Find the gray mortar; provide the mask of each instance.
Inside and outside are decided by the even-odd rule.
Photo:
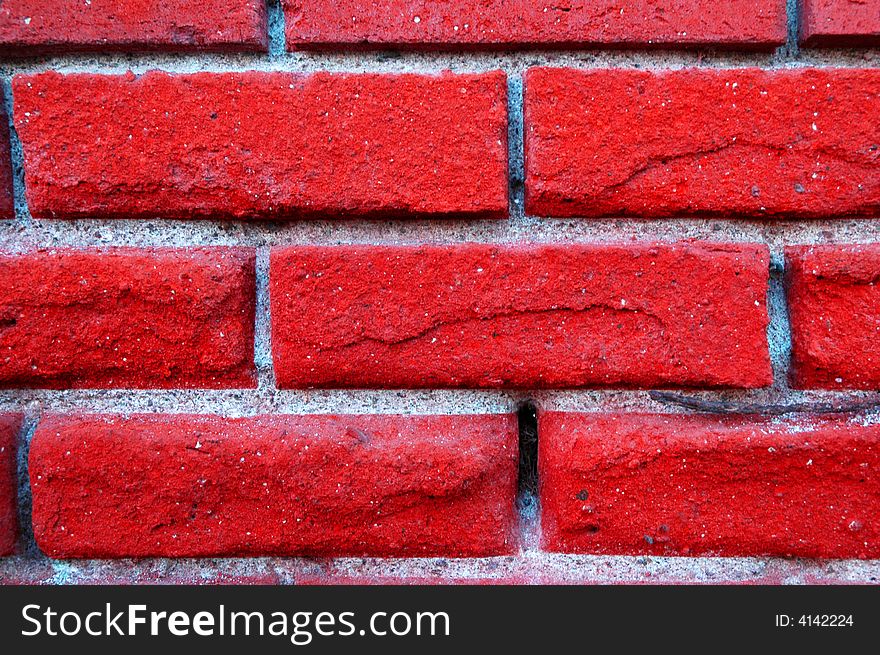
[[[754,581],[790,583],[879,581],[880,561],[817,562],[760,558],[680,558],[571,556],[540,552],[535,502],[521,502],[523,548],[517,556],[480,559],[226,559],[63,562],[48,560],[36,549],[30,525],[30,491],[27,479],[27,451],[34,428],[43,412],[213,413],[232,417],[271,413],[494,413],[515,411],[518,403],[531,398],[544,410],[682,412],[680,408],[653,401],[645,391],[611,390],[498,391],[492,390],[341,390],[281,391],[274,388],[267,285],[269,248],[287,244],[549,243],[669,242],[690,239],[718,242],[759,242],[770,246],[772,259],[768,305],[771,321],[767,331],[776,383],[765,390],[696,391],[691,394],[706,399],[761,403],[779,403],[880,398],[868,392],[794,391],[788,387],[790,336],[782,279],[782,246],[789,244],[854,243],[880,242],[880,220],[852,218],[802,221],[681,218],[665,220],[601,219],[550,219],[523,214],[522,73],[531,67],[678,69],[689,67],[719,68],[880,67],[880,50],[798,50],[795,0],[788,0],[789,42],[774,52],[622,50],[490,52],[383,52],[331,53],[285,52],[284,19],[279,0],[269,0],[269,54],[201,54],[75,55],[1,60],[0,74],[12,123],[11,77],[48,70],[113,74],[159,69],[178,73],[247,71],[428,73],[503,70],[508,74],[509,116],[510,217],[506,220],[338,220],[274,222],[261,221],[87,220],[72,221],[32,220],[26,201],[21,143],[11,130],[16,219],[0,222],[0,243],[5,251],[19,252],[52,247],[248,245],[257,248],[257,300],[255,358],[259,387],[245,390],[0,390],[0,411],[22,411],[26,413],[19,463],[22,530],[20,555],[0,560],[0,582],[22,580],[51,583],[176,581],[191,582],[260,579],[287,583],[341,579],[386,580],[428,579],[462,581],[484,579],[542,582],[681,582]],[[859,418],[864,423],[879,420],[876,413]]]
[[[267,0],[268,27],[269,47],[269,57],[274,58],[284,57],[286,51],[285,19],[281,0]]]
[[[787,34],[787,42],[780,48],[780,52],[783,56],[794,59],[798,57],[800,53],[798,38],[800,29],[799,20],[799,4],[800,0],[786,0]]]
[[[572,584],[667,583],[861,584],[877,584],[880,580],[879,562],[839,561],[827,562],[762,558],[695,558],[580,556],[547,553],[529,548],[516,556],[466,559],[429,558],[397,559],[343,558],[336,559],[276,558],[176,560],[162,559],[130,560],[50,561],[43,558],[16,556],[0,561],[0,583],[15,581],[49,584],[124,583],[206,583],[244,581],[288,584],[353,582],[457,582],[482,581]]]

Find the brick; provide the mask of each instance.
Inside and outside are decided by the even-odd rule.
[[[880,45],[880,11],[875,0],[801,0],[800,40],[805,46],[821,46],[864,47]]]
[[[0,557],[14,553],[18,533],[17,502],[18,479],[17,472],[17,447],[18,435],[21,425],[21,416],[12,414],[0,414]]]
[[[232,51],[267,51],[268,37],[265,4],[260,0],[214,0],[209,3],[193,0],[88,0],[4,0],[0,9],[0,52],[8,54],[39,54],[84,51],[171,51],[194,50]]]
[[[357,48],[390,46],[411,47],[442,46],[473,47],[570,47],[607,45],[689,47],[716,45],[767,49],[784,43],[786,38],[785,0],[730,0],[725,3],[713,3],[702,0],[631,0],[623,4],[611,0],[567,1],[553,5],[535,0],[432,0],[416,3],[406,0],[365,3],[360,0],[281,0],[285,10],[287,43],[296,48],[319,48],[343,45]]]
[[[32,441],[30,459],[34,533],[39,547],[51,557],[231,556],[240,555],[474,556],[510,553],[515,546],[517,457],[516,417],[512,415],[410,416],[375,415],[349,416],[326,415],[254,417],[242,419],[172,415],[132,416],[53,416],[41,422]]]
[[[553,216],[633,216],[650,218],[676,216],[819,217],[880,214],[880,70],[849,69],[727,70],[695,69],[653,72],[621,69],[579,70],[538,68],[526,72],[525,90],[526,209],[530,214]]]
[[[254,354],[255,270],[253,250],[240,248],[170,249],[43,250],[25,254],[0,254],[0,388],[21,387],[64,388],[93,387],[178,388],[255,387]]]
[[[880,552],[880,424],[863,418],[802,416],[789,419],[736,416],[623,414],[547,412],[539,415],[539,456],[543,541],[548,550],[591,554],[664,555],[775,556],[818,558],[878,558]]]
[[[330,387],[432,388],[441,387],[501,387],[524,388],[602,386],[764,386],[772,381],[766,337],[766,298],[769,254],[764,245],[682,244],[584,245],[560,246],[514,245],[287,247],[271,251],[270,282],[273,352],[277,384],[283,388]]]
[[[373,74],[201,73],[180,76],[155,71],[141,76],[62,75],[51,72],[14,78],[16,124],[23,144],[30,210],[36,217],[137,217],[190,218],[213,217],[303,217],[449,215],[500,217],[507,213],[506,78],[502,72],[460,75]]]
[[[880,244],[854,246],[806,246],[786,248],[787,289],[792,337],[792,384],[797,388],[852,389],[880,389],[880,285]]]
[[[13,171],[7,113],[5,109],[5,94],[0,88],[0,220],[10,219],[15,217],[13,187]]]

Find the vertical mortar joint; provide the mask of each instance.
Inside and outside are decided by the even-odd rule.
[[[267,0],[267,18],[269,49],[269,56],[273,58],[278,58],[283,57],[286,53],[286,36],[285,19],[282,0]]]
[[[538,491],[538,438],[537,407],[533,401],[528,400],[521,403],[517,409],[519,444],[519,458],[517,500],[517,507],[524,518],[533,518],[536,514]]]
[[[508,74],[508,157],[509,211],[512,219],[524,216],[524,196],[525,180],[524,157],[523,96],[523,81],[521,76]]]
[[[788,385],[792,344],[788,305],[785,287],[785,260],[783,251],[773,251],[770,258],[767,303],[769,319],[767,330],[767,337],[773,371],[774,381],[773,386],[776,391],[784,392],[790,389]]]
[[[10,155],[12,167],[14,208],[16,220],[23,222],[26,226],[32,224],[32,217],[27,203],[25,181],[23,148],[14,124],[12,85],[11,77],[6,77],[2,80],[4,107],[7,115],[10,146]]]

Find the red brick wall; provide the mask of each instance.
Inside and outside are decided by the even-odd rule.
[[[5,107],[0,134],[0,581],[8,582],[872,582],[880,577],[880,228],[880,16],[859,3],[819,0],[656,1],[308,1],[9,0],[0,6],[0,63]]]

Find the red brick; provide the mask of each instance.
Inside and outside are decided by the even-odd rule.
[[[39,423],[30,452],[34,534],[41,549],[52,557],[98,557],[267,555],[472,556],[510,553],[514,547],[517,439],[515,415],[409,416],[281,416],[234,419],[216,417],[142,415],[128,418],[117,416],[54,416]]]
[[[0,255],[0,387],[68,388],[72,387],[209,388],[256,386],[253,367],[255,292],[254,251],[236,248],[207,248],[187,250],[162,249],[48,250],[24,254]]]
[[[788,419],[694,415],[590,414],[548,412],[539,415],[539,448],[543,541],[549,550],[582,553],[640,555],[796,556],[814,558],[880,558],[880,424],[855,417],[803,417]]]
[[[686,215],[774,217],[779,216],[818,217],[880,214],[880,70],[847,69],[731,70],[690,69],[674,71],[531,69],[525,79],[526,208],[530,214],[556,216],[616,216],[660,217]]]
[[[39,217],[213,217],[378,215],[383,216],[436,215],[505,216],[507,211],[506,84],[504,73],[435,75],[239,73],[176,75],[153,71],[142,76],[61,75],[53,72],[14,78],[16,124],[24,147],[30,211]]]
[[[766,339],[768,252],[762,245],[672,244],[546,246],[516,245],[288,247],[272,251],[270,281],[273,350],[277,383],[282,387],[444,387],[715,386],[759,387],[771,383],[771,373]]]
[[[856,246],[786,247],[788,296],[792,338],[792,383],[797,388],[853,389],[880,389],[880,285],[880,244]]]
[[[80,51],[191,50],[225,50],[266,51],[268,39],[265,5],[262,0],[214,0],[208,3],[196,0],[16,0],[4,0],[0,8],[0,51],[15,54]]]
[[[21,425],[21,415],[0,414],[0,557],[8,555],[14,552],[18,532],[17,501],[18,478],[17,473],[17,447],[18,435]]]
[[[769,48],[784,43],[786,36],[785,0],[729,0],[725,3],[714,3],[703,0],[631,0],[623,4],[611,0],[569,1],[554,4],[532,0],[431,0],[415,3],[408,0],[389,0],[371,3],[360,0],[282,0],[285,9],[288,44],[300,49],[344,45],[358,48],[388,46],[419,47],[434,46],[489,47],[572,47],[598,45],[694,47],[704,45],[718,45]]]
[[[0,88],[0,220],[14,218],[13,171],[11,156],[10,138],[8,128],[8,118],[6,113],[4,100],[5,96],[4,92]]]
[[[880,9],[874,0],[801,0],[801,17],[800,34],[801,42],[808,46],[880,46]]]

